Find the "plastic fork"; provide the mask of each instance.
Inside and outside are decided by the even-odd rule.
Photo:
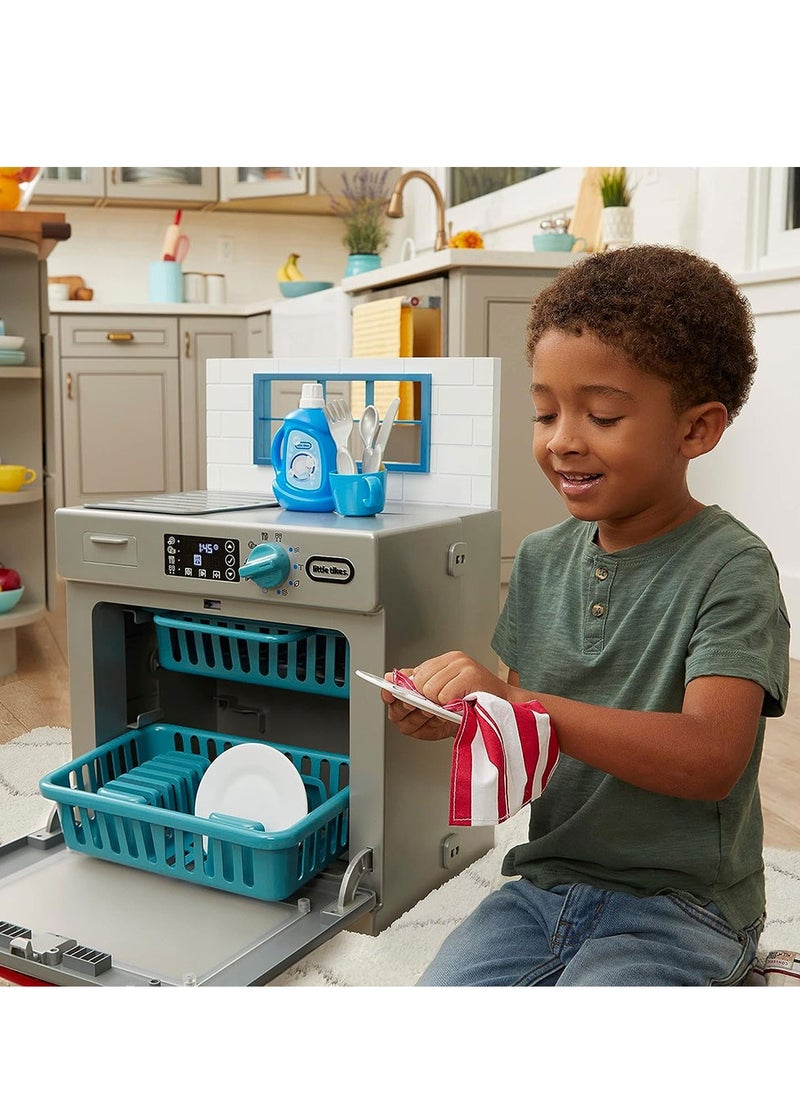
[[[354,424],[349,406],[345,400],[328,400],[323,409],[329,428],[332,437],[337,446],[337,472],[341,474],[355,474],[357,470],[355,462],[347,446]]]

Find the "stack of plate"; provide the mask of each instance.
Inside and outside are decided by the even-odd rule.
[[[25,353],[22,348],[25,342],[24,337],[0,335],[0,365],[20,365],[24,363],[25,359]]]
[[[200,169],[189,167],[123,167],[122,172],[122,181],[128,183],[139,183],[149,185],[166,185],[170,184],[189,185],[197,185],[200,181]]]

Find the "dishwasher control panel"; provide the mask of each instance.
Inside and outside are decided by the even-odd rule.
[[[169,576],[239,583],[240,545],[238,540],[230,537],[199,536],[180,533],[165,533],[163,537],[164,549],[164,573]]]

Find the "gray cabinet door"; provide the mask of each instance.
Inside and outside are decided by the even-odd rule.
[[[207,360],[218,358],[241,358],[247,355],[247,324],[244,318],[228,317],[208,317],[188,318],[180,317],[180,384],[181,388],[180,407],[182,486],[183,491],[205,489],[207,485],[207,423],[206,402]]]
[[[507,584],[515,554],[523,538],[530,532],[556,524],[568,516],[566,508],[535,462],[532,451],[532,422],[533,408],[530,396],[530,370],[525,357],[526,326],[532,300],[552,279],[555,273],[522,271],[516,272],[457,272],[449,278],[449,356],[487,356],[502,359],[498,505],[501,512],[501,583]]]
[[[65,502],[68,506],[129,495],[179,491],[181,487],[178,361],[173,359],[62,358],[62,395],[63,405]]]

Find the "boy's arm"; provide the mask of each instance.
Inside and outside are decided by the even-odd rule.
[[[562,752],[642,789],[682,798],[716,800],[726,797],[742,774],[752,754],[765,692],[759,684],[742,678],[711,676],[693,679],[686,688],[681,713],[642,712],[604,708],[549,695],[535,694],[551,717]],[[507,699],[516,704],[534,696],[517,687]]]
[[[507,683],[461,652],[448,652],[406,672],[414,675],[415,686],[431,699],[443,705],[475,691],[491,692],[517,705],[538,699],[551,717],[562,752],[636,786],[656,793],[692,799],[715,800],[725,798],[741,775],[752,753],[765,692],[759,684],[743,678],[716,676],[695,678],[687,687],[680,713],[645,712],[607,708],[521,689],[516,671],[510,671]],[[458,727],[395,701],[389,704],[389,716],[404,734],[425,739],[452,737]]]

